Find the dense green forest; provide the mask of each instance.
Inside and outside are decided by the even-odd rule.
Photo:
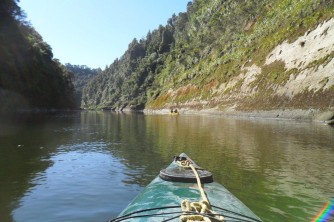
[[[281,105],[283,100],[286,107],[300,104],[291,98],[277,98],[271,93],[278,87],[286,83],[290,76],[303,70],[297,68],[290,70],[285,69],[283,62],[278,61],[269,65],[265,64],[266,56],[278,45],[285,41],[292,42],[309,30],[316,28],[318,24],[333,18],[334,12],[334,2],[330,0],[303,0],[297,1],[287,0],[195,0],[187,4],[187,11],[171,16],[166,25],[161,25],[156,29],[148,32],[145,38],[133,40],[128,46],[126,52],[87,84],[83,90],[82,107],[95,108],[121,109],[127,107],[132,109],[153,108],[163,108],[173,105],[181,107],[193,104],[197,100],[197,105],[204,101],[206,107],[223,107],[228,101],[232,94],[238,91],[243,84],[244,78],[228,90],[221,91],[220,88],[237,76],[245,72],[244,67],[255,65],[263,70],[252,83],[252,87],[257,91],[244,107],[250,107],[255,104],[259,108],[264,108]],[[309,68],[316,68],[320,62],[329,61],[334,57],[334,53],[330,53],[322,60],[311,64]],[[318,97],[323,99],[323,94],[327,95],[333,91],[333,87],[328,90],[319,91]],[[302,94],[307,97],[315,95],[306,91]],[[325,106],[329,104],[325,102],[313,105]],[[262,103],[269,100],[274,102],[272,104]],[[299,100],[305,99],[300,95]]]
[[[51,47],[46,43],[38,33],[25,19],[25,15],[17,4],[19,0],[2,0],[0,3],[0,104],[0,113],[13,112],[19,110],[46,109],[51,109],[74,108],[74,97],[73,99],[74,88],[72,82],[73,75],[56,59],[54,59]]]
[[[103,71],[99,68],[91,68],[85,65],[73,65],[69,63],[66,63],[65,66],[67,70],[73,73],[73,83],[75,91],[75,98],[76,106],[80,108],[83,87],[94,77]]]

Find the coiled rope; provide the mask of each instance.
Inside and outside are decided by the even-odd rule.
[[[181,206],[182,212],[183,210],[183,215],[180,216],[179,221],[182,222],[198,222],[202,221],[209,222],[217,222],[224,221],[224,217],[220,215],[213,211],[210,203],[205,192],[196,168],[190,160],[185,158],[180,157],[176,157],[175,162],[180,166],[186,168],[191,168],[196,178],[197,182],[198,188],[200,192],[202,200],[197,202],[191,202],[187,199],[182,201]]]

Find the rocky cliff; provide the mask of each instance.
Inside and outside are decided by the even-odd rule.
[[[177,107],[201,109],[214,108],[218,110],[225,111],[238,110],[242,111],[288,109],[311,109],[330,110],[334,108],[334,19],[330,19],[321,23],[316,27],[307,31],[292,42],[285,41],[277,46],[270,52],[266,56],[264,64],[260,67],[250,59],[240,67],[240,73],[226,82],[220,83],[214,80],[201,89],[192,83],[175,89],[171,89],[152,103],[152,108],[157,100],[169,98],[163,107]],[[190,98],[183,102],[176,102],[180,96],[186,96],[188,93]],[[210,94],[209,98],[202,99],[202,95],[197,91],[206,91]]]

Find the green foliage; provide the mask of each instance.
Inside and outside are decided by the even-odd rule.
[[[98,74],[102,72],[101,68],[93,69],[84,65],[73,65],[69,63],[65,64],[65,65],[68,71],[72,72],[73,74],[73,84],[75,91],[75,98],[76,106],[79,108],[81,104],[83,87],[94,77]]]
[[[280,61],[276,61],[268,65],[264,65],[262,68],[262,76],[266,79],[273,83],[281,84],[286,82],[288,80],[289,76],[290,75],[286,75],[286,71],[285,64],[283,61],[279,60]]]
[[[320,65],[325,66],[334,58],[334,52],[330,52],[332,53],[328,54],[325,56],[319,59],[314,61],[307,65],[306,69],[312,68],[316,68],[317,69]]]

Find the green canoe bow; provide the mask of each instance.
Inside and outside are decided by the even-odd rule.
[[[201,201],[201,195],[196,182],[191,183],[166,181],[158,176],[122,211],[118,217],[110,221],[116,222],[119,221],[128,221],[139,222],[150,221],[154,222],[159,221],[172,221],[174,222],[179,221],[179,216],[182,214],[180,205],[183,200],[187,199],[191,201]],[[212,207],[215,212],[224,216],[224,221],[247,221],[251,222],[258,221],[262,221],[254,213],[223,186],[215,182],[202,184],[204,185],[204,189]],[[181,168],[174,161],[166,168]],[[181,154],[180,156],[188,158],[186,154]]]

